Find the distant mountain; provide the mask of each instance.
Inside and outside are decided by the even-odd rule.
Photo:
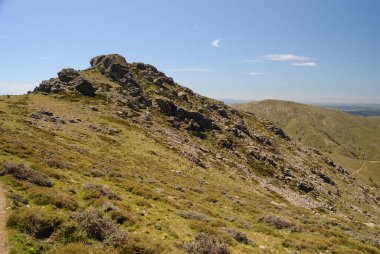
[[[339,110],[348,113],[361,116],[368,117],[380,117],[380,104],[334,104],[328,105],[330,104],[323,104],[325,105],[320,105],[321,107],[338,109]]]
[[[372,170],[372,174],[367,175],[366,180],[370,177],[380,183],[380,164],[376,161],[380,161],[380,118],[366,118],[342,112],[337,110],[302,104],[293,102],[276,100],[264,100],[264,101],[233,105],[238,109],[255,113],[258,116],[272,121],[284,129],[294,139],[316,148],[335,159],[338,162],[348,168],[353,172],[358,170],[363,166],[369,165],[376,170]]]
[[[63,69],[56,77],[44,81],[29,94],[17,96],[0,96],[0,193],[7,192],[7,227],[0,222],[0,247],[5,246],[3,235],[8,234],[9,253],[71,253],[152,254],[161,253],[186,254],[273,253],[380,253],[379,229],[380,213],[379,189],[358,182],[346,169],[318,150],[291,139],[286,132],[275,124],[229,106],[222,102],[202,96],[180,85],[153,66],[141,63],[129,63],[121,55],[103,55],[91,59],[90,67],[84,70]],[[325,146],[351,156],[352,161],[365,156],[377,159],[376,151],[362,151],[336,145]],[[327,133],[324,142],[337,144],[340,133],[331,137]],[[4,195],[0,203],[0,220],[4,222]],[[379,148],[367,140],[359,145],[362,150],[370,143],[377,152]],[[320,125],[328,119],[318,119],[315,124]],[[300,139],[308,135],[305,128]],[[352,123],[352,128],[365,128]],[[335,127],[343,128],[346,123]],[[363,130],[372,135],[369,129]]]

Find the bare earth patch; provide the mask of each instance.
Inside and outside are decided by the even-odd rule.
[[[6,254],[7,252],[7,242],[6,223],[6,209],[5,192],[2,186],[0,184],[0,254]]]

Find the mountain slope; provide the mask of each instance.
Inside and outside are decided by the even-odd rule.
[[[380,161],[380,118],[368,118],[352,115],[335,110],[306,105],[293,102],[272,100],[266,100],[264,101],[235,105],[236,108],[255,113],[257,116],[271,120],[280,126],[295,139],[300,141],[308,145],[315,147],[330,156],[353,172],[359,169],[364,163],[377,165],[375,161]],[[379,170],[374,170],[371,176],[376,178],[376,175]]]
[[[30,95],[0,97],[0,161],[2,168],[0,180],[7,189],[12,208],[8,224],[10,253],[223,253],[287,253],[297,251],[304,253],[379,253],[378,226],[380,211],[378,190],[363,186],[352,178],[347,171],[317,151],[292,140],[277,126],[229,107],[220,102],[201,96],[179,85],[152,66],[140,63],[128,63],[120,55],[106,55],[91,59],[91,68],[81,71],[65,69],[58,73],[59,77],[42,82]]]

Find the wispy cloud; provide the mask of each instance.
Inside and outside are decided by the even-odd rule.
[[[168,71],[175,72],[207,72],[211,71],[211,69],[205,68],[174,68],[176,69],[171,69]]]
[[[265,60],[274,61],[306,61],[311,59],[309,57],[299,56],[291,54],[267,54],[269,55],[265,55],[264,58]]]
[[[317,63],[313,62],[301,62],[299,63],[295,63],[291,64],[294,66],[303,67],[313,67],[317,66]]]
[[[244,73],[244,74],[252,76],[257,76],[264,75],[264,73],[260,72],[250,71],[252,72],[248,72]]]
[[[212,40],[211,44],[213,47],[220,48],[221,46],[220,42],[221,44],[221,39],[217,39],[213,41]]]

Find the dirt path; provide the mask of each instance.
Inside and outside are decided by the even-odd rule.
[[[364,161],[360,167],[360,168],[353,172],[352,175],[357,174],[358,174],[366,163],[379,163],[380,161]]]
[[[6,222],[6,215],[5,213],[6,209],[5,192],[2,186],[0,184],[0,254],[6,254],[7,252],[7,241]]]

